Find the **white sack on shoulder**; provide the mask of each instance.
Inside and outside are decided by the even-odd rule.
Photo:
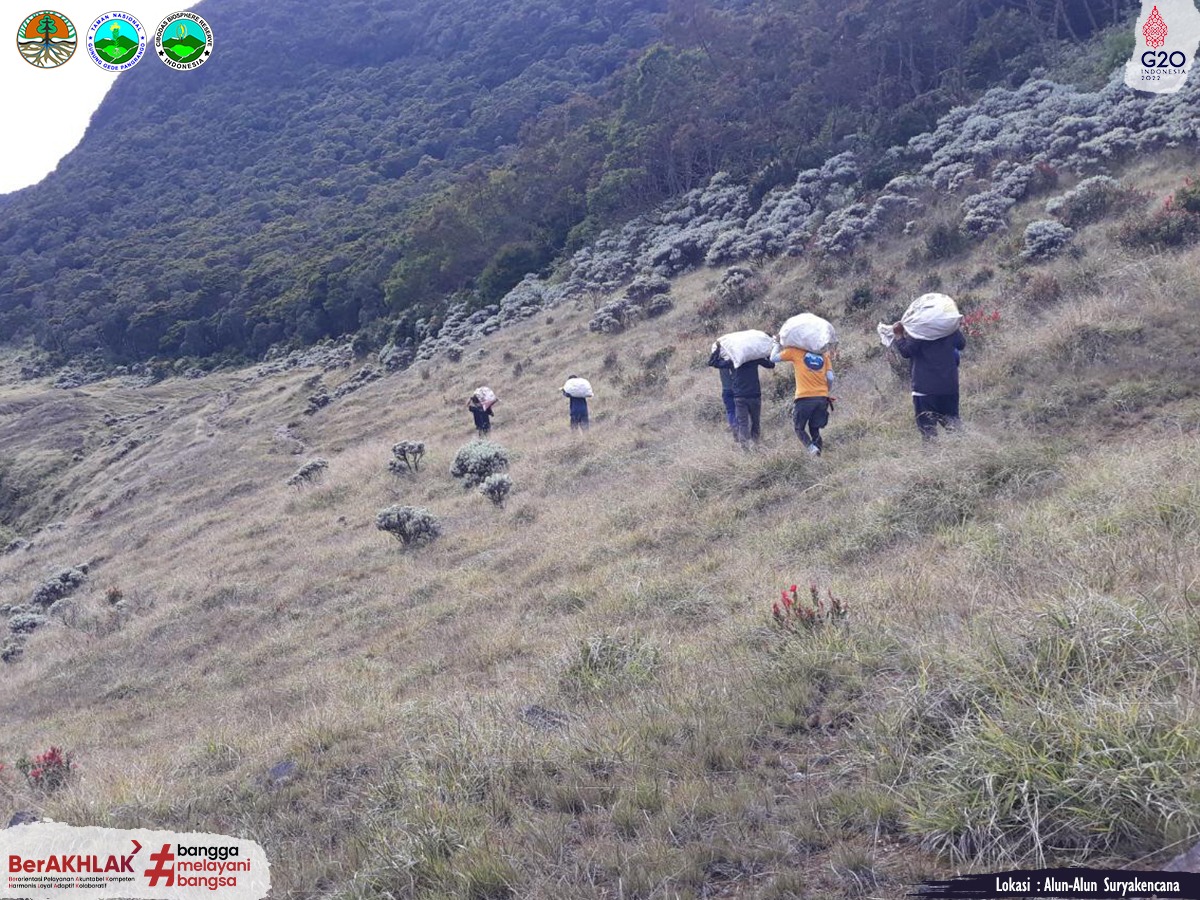
[[[959,327],[962,317],[954,301],[949,296],[938,293],[927,293],[915,299],[902,316],[900,321],[909,337],[919,340],[935,340],[954,333]]]
[[[486,386],[481,386],[474,391],[474,396],[481,404],[485,410],[490,409],[491,406],[496,403],[497,399],[496,395],[490,387]]]
[[[568,379],[564,384],[562,390],[569,396],[577,398],[590,398],[594,396],[591,385],[587,379],[577,377]]]
[[[773,338],[764,332],[757,330],[747,330],[724,335],[719,340],[722,350],[722,356],[732,362],[735,368],[739,367],[749,360],[769,358],[771,353],[774,342]]]
[[[837,342],[836,331],[830,322],[812,313],[801,313],[788,319],[779,330],[779,343],[784,347],[791,347],[814,353],[821,354]]]

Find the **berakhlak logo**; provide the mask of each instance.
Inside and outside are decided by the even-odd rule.
[[[42,10],[32,14],[22,22],[17,35],[18,50],[30,64],[40,68],[55,68],[67,62],[74,53],[77,45],[77,36],[73,23],[66,16],[51,10]]]
[[[1172,93],[1181,89],[1187,80],[1200,39],[1200,13],[1192,0],[1142,0],[1142,9],[1136,25],[1134,52],[1125,67],[1125,84],[1132,89],[1154,93]]]
[[[1142,28],[1142,33],[1148,47],[1155,49],[1161,48],[1165,43],[1168,32],[1168,28],[1159,11],[1156,4]]]
[[[153,867],[145,870],[144,875],[149,881],[149,887],[158,887],[160,878],[165,878],[164,887],[174,887],[174,866],[167,867],[166,863],[173,862],[176,857],[171,852],[171,843],[164,843],[158,852],[150,854],[150,860],[154,863]]]
[[[114,11],[102,14],[91,24],[86,36],[86,45],[89,56],[96,64],[107,71],[116,72],[125,71],[138,63],[144,54],[148,44],[147,34],[140,21],[127,13]]]
[[[270,893],[270,866],[263,848],[253,841],[226,835],[144,830],[120,830],[90,826],[76,827],[55,823],[32,823],[0,831],[0,858],[7,872],[0,880],[0,900],[35,897],[63,900],[261,900]]]
[[[180,70],[189,70],[197,68],[207,61],[213,50],[213,32],[208,23],[201,17],[193,13],[184,11],[170,14],[159,23],[155,36],[155,48],[160,59],[169,67]]]

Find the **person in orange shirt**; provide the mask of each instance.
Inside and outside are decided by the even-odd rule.
[[[822,453],[823,442],[820,432],[828,423],[829,412],[833,402],[830,393],[834,378],[828,353],[818,354],[791,347],[781,347],[777,342],[770,357],[772,362],[786,361],[793,363],[796,387],[793,415],[793,424],[797,435],[810,454],[817,457]]]

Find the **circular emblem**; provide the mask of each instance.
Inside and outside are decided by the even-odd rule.
[[[182,11],[170,14],[159,23],[155,36],[155,48],[158,56],[164,64],[174,69],[188,70],[197,68],[209,59],[213,46],[213,37],[211,28],[203,18],[191,12]]]
[[[86,47],[91,60],[106,71],[120,72],[130,68],[140,61],[147,47],[148,39],[144,27],[134,16],[124,12],[113,11],[102,14],[89,27],[86,37]]]
[[[30,64],[40,68],[55,68],[65,63],[72,57],[77,45],[77,34],[71,21],[60,13],[49,10],[42,10],[31,15],[23,21],[18,31],[17,42],[19,52]]]

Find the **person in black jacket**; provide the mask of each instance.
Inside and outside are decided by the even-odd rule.
[[[720,343],[716,342],[713,348],[708,364],[719,369],[732,369],[732,391],[734,403],[734,438],[744,448],[757,442],[760,436],[761,394],[758,367],[773,369],[776,365],[768,359],[747,360],[740,366],[734,367],[732,361],[722,357]]]
[[[490,420],[494,413],[490,406],[486,408],[477,394],[473,394],[468,403],[467,408],[472,414],[477,434],[480,438],[486,437],[490,431],[491,424]]]
[[[961,424],[959,409],[959,381],[958,377],[959,353],[965,346],[965,338],[960,330],[936,340],[919,340],[909,336],[900,322],[893,326],[895,341],[893,345],[901,356],[910,360],[913,402],[917,427],[925,440],[934,439],[939,425],[949,430],[956,430]]]

